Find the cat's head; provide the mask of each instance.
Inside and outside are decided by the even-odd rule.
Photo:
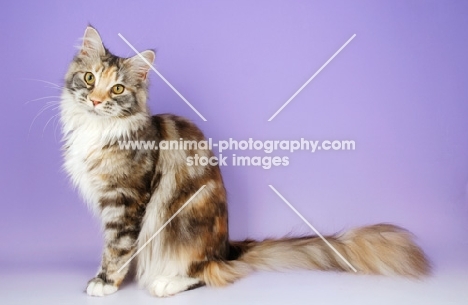
[[[80,50],[73,60],[66,75],[65,88],[73,103],[73,107],[79,107],[80,112],[87,112],[89,115],[120,118],[134,115],[138,113],[146,112],[147,88],[147,77],[149,69],[155,58],[155,53],[149,50],[129,58],[123,58],[113,55],[105,48],[97,31],[91,27],[87,27]]]

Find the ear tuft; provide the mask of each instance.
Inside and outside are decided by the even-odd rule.
[[[101,38],[97,30],[90,26],[88,26],[85,31],[83,39],[83,43],[82,45],[81,52],[83,55],[94,56],[101,56],[105,55],[105,49],[102,42]]]
[[[128,59],[133,69],[138,73],[141,78],[146,79],[147,75],[148,72],[155,59],[155,55],[154,51],[150,50],[146,50]]]

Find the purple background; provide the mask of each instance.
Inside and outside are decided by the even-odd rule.
[[[27,103],[38,98],[60,95],[60,91],[34,79],[60,83],[88,22],[96,26],[109,50],[120,56],[130,56],[134,53],[116,34],[121,32],[138,50],[157,49],[156,68],[209,120],[205,123],[151,71],[150,106],[154,113],[171,112],[190,118],[210,137],[219,140],[231,137],[239,140],[248,138],[281,140],[305,138],[312,140],[352,139],[357,143],[355,151],[277,153],[273,155],[289,156],[291,165],[268,170],[252,167],[222,167],[230,201],[230,228],[232,238],[279,236],[306,233],[310,231],[267,186],[272,183],[323,235],[351,227],[378,222],[392,222],[408,228],[416,234],[431,256],[448,245],[467,245],[468,185],[468,57],[468,3],[461,1],[217,1],[144,1],[133,4],[129,1],[18,1],[5,4],[1,11],[1,72],[0,153],[1,242],[0,261],[3,265],[30,263],[44,264],[62,262],[75,264],[98,261],[101,245],[98,221],[92,217],[61,169],[60,128],[52,117],[58,112],[51,109],[34,118],[47,101],[58,101],[57,96]],[[358,36],[271,122],[266,120],[353,34]],[[244,155],[264,155],[256,151]]]

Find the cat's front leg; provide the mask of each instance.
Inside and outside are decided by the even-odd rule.
[[[139,225],[134,217],[129,217],[128,211],[125,211],[121,217],[114,217],[114,219],[108,219],[105,223],[105,247],[103,253],[101,266],[96,276],[88,282],[86,291],[89,296],[104,296],[116,292],[124,279],[129,269],[130,264],[126,264],[129,260],[136,250],[136,242],[139,232]],[[107,207],[102,212],[118,208],[112,207]],[[124,207],[119,208],[123,209]]]
[[[124,249],[118,249],[107,246],[104,251],[102,263],[97,275],[88,282],[86,290],[87,294],[91,296],[104,296],[116,292],[124,279],[129,269],[129,265],[126,265],[119,273],[119,270],[131,257],[134,252],[134,247],[130,250]]]

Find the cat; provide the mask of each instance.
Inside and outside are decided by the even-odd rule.
[[[186,165],[187,157],[200,156],[212,157],[213,153],[209,149],[165,150],[148,149],[120,150],[119,141],[150,141],[177,140],[204,141],[204,135],[192,122],[182,117],[169,114],[151,116],[147,105],[149,64],[154,62],[155,52],[148,50],[129,58],[116,57],[105,48],[97,31],[93,27],[87,26],[80,49],[71,63],[66,74],[60,109],[63,134],[64,166],[74,186],[78,188],[90,208],[101,220],[105,242],[101,265],[95,277],[88,282],[86,292],[92,296],[104,296],[117,291],[129,269],[127,262],[138,249],[143,249],[136,257],[136,276],[140,284],[148,289],[153,296],[164,297],[201,286],[225,286],[257,270],[305,269],[347,271],[352,271],[320,238],[314,236],[258,241],[229,241],[226,189],[218,166]],[[328,236],[327,240],[361,273],[420,277],[429,273],[430,265],[424,253],[413,241],[412,233],[392,224],[378,224],[351,230],[341,235]],[[152,240],[153,235],[197,192],[192,201]]]

